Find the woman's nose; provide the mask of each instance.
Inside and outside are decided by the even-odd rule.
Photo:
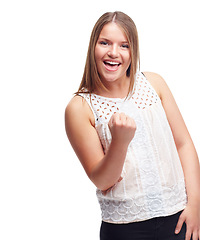
[[[117,58],[119,56],[118,47],[117,45],[112,45],[108,53],[109,57],[113,58]]]

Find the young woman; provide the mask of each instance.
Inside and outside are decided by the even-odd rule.
[[[102,223],[100,233],[100,240],[124,240],[151,239],[170,240],[177,239],[196,240],[200,239],[200,169],[198,157],[193,143],[171,92],[162,77],[155,73],[146,72],[142,73],[138,71],[139,57],[138,36],[135,24],[130,17],[121,12],[109,12],[100,17],[92,31],[83,78],[78,91],[66,108],[65,116],[66,130],[69,140],[88,176],[97,188],[97,196],[102,210]]]

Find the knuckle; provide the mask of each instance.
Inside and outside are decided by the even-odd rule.
[[[115,121],[115,125],[119,127],[123,126],[123,122],[120,120],[118,119]]]
[[[134,119],[131,123],[131,124],[132,127],[135,131],[136,129],[137,128],[135,122],[134,121]]]
[[[133,127],[136,131],[137,127],[135,123],[134,122]]]
[[[115,120],[119,118],[119,113],[115,112],[117,113],[113,113],[113,115],[111,117],[112,120]]]
[[[122,112],[118,114],[121,116],[125,116],[125,113]]]

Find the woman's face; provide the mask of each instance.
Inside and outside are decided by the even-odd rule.
[[[98,72],[100,76],[101,80],[106,86],[108,82],[123,81],[126,77],[126,72],[131,62],[131,55],[128,41],[126,36],[122,29],[115,23],[112,22],[105,25],[102,30],[99,36],[95,49],[95,58]]]

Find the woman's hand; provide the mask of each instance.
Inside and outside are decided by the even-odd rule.
[[[136,125],[134,120],[123,113],[114,113],[110,119],[109,123],[108,124],[112,137],[112,141],[118,142],[121,145],[129,145],[135,134],[136,129]]]
[[[196,240],[200,239],[200,207],[198,206],[193,206],[187,205],[185,209],[180,216],[176,227],[175,233],[178,234],[180,231],[182,227],[184,222],[186,223],[186,233],[185,240],[191,240],[189,239]]]

